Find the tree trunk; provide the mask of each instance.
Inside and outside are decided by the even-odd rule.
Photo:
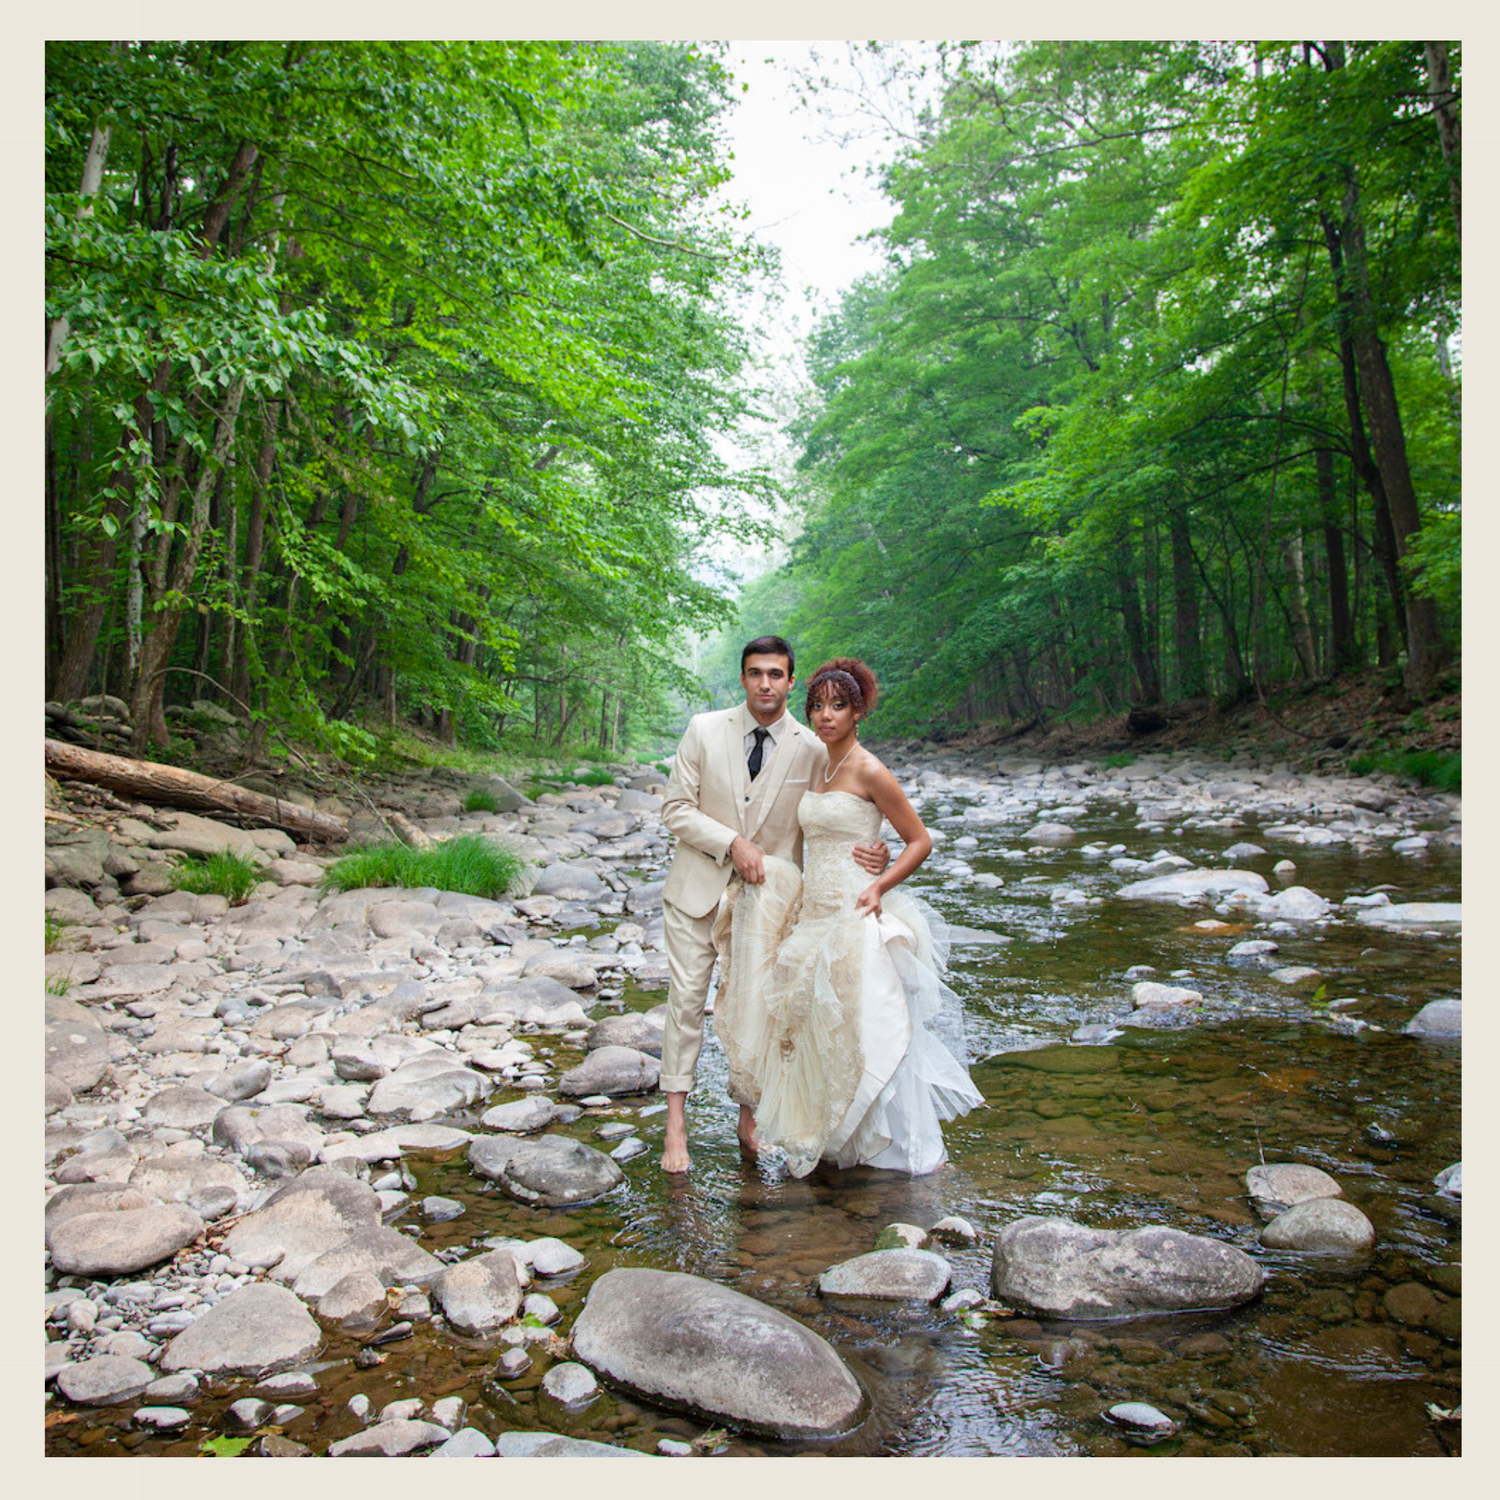
[[[1448,43],[1444,41],[1427,41],[1424,46],[1429,82],[1428,96],[1431,102],[1443,157],[1451,170],[1450,188],[1456,232],[1461,240],[1461,183],[1459,167],[1460,129],[1457,107],[1457,92],[1452,88],[1448,59]]]
[[[1404,558],[1421,528],[1420,513],[1407,458],[1402,419],[1371,289],[1360,189],[1354,166],[1345,168],[1339,240],[1343,255],[1344,280],[1340,290],[1341,308],[1347,292],[1348,327],[1358,379],[1360,402],[1368,424],[1370,439],[1389,509],[1397,556]],[[1444,655],[1435,602],[1406,590],[1405,610],[1407,658],[1405,681],[1408,691],[1419,700],[1429,696]],[[1330,71],[1344,66],[1343,43],[1330,41],[1324,45]]]
[[[182,548],[165,588],[157,596],[158,601],[170,595],[185,599],[191,597],[199,557],[208,525],[210,498],[235,434],[239,410],[246,384],[242,376],[230,388],[217,428],[211,455],[199,474]],[[182,606],[161,609],[156,616],[156,625],[143,641],[131,697],[132,749],[139,751],[154,740],[166,744],[169,738],[162,707],[165,672],[182,618]]]
[[[1333,452],[1321,447],[1315,454],[1317,488],[1323,520],[1323,537],[1328,569],[1330,627],[1329,650],[1329,675],[1337,676],[1349,670],[1355,663],[1356,655],[1353,622],[1350,608],[1348,571],[1343,536],[1337,517],[1338,500],[1335,481]]]
[[[1298,529],[1284,537],[1282,543],[1282,557],[1287,576],[1286,609],[1293,647],[1303,676],[1311,681],[1317,677],[1316,651],[1308,609],[1302,535]]]
[[[229,812],[322,842],[342,842],[348,833],[342,820],[240,786],[169,765],[109,755],[53,739],[44,740],[46,772],[63,779],[80,780],[129,795],[172,805]]]
[[[1155,704],[1161,700],[1160,681],[1155,662],[1149,650],[1140,600],[1135,579],[1135,562],[1128,531],[1122,528],[1114,556],[1115,581],[1123,617],[1127,645],[1142,701]]]
[[[1174,599],[1174,637],[1178,668],[1179,691],[1188,698],[1200,696],[1206,688],[1198,595],[1195,578],[1195,565],[1187,519],[1181,512],[1173,510],[1169,516],[1169,533],[1172,556]]]

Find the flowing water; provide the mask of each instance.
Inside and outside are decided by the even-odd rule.
[[[1150,1401],[1183,1427],[1157,1454],[1422,1456],[1457,1452],[1459,1425],[1441,1414],[1460,1405],[1460,1208],[1434,1191],[1434,1174],[1461,1158],[1459,1046],[1400,1034],[1422,1003],[1461,993],[1457,937],[1383,931],[1344,919],[1281,936],[1275,964],[1316,967],[1323,980],[1289,987],[1227,951],[1246,929],[1205,933],[1205,910],[1114,898],[1125,878],[1078,848],[1006,858],[1001,833],[967,822],[964,799],[945,795],[923,809],[933,828],[977,836],[964,861],[1006,882],[987,890],[936,857],[912,884],[953,923],[1009,936],[1010,943],[955,947],[951,979],[967,1004],[974,1069],[988,1106],[947,1128],[950,1164],[919,1181],[865,1169],[790,1179],[772,1163],[740,1163],[719,1050],[710,1040],[690,1104],[694,1170],[685,1183],[657,1170],[663,1106],[640,1098],[587,1113],[569,1131],[587,1142],[608,1119],[636,1121],[652,1150],[628,1165],[626,1186],[599,1203],[568,1212],[522,1208],[470,1174],[462,1157],[408,1159],[413,1205],[397,1222],[418,1225],[428,1250],[467,1249],[494,1235],[559,1236],[588,1256],[584,1270],[543,1288],[561,1308],[565,1333],[595,1278],[616,1264],[695,1272],[783,1309],[831,1341],[869,1390],[872,1414],[856,1433],[836,1443],[778,1443],[722,1432],[705,1445],[731,1454],[1104,1455],[1132,1452],[1101,1414],[1117,1401]],[[1093,1324],[959,1316],[934,1307],[823,1301],[815,1279],[832,1264],[868,1250],[890,1222],[928,1226],[953,1213],[978,1230],[977,1246],[945,1249],[958,1287],[989,1291],[989,1249],[999,1228],[1022,1214],[1059,1215],[1108,1230],[1159,1224],[1224,1240],[1252,1254],[1268,1274],[1262,1295],[1236,1311]],[[333,1336],[318,1362],[320,1395],[284,1432],[317,1451],[363,1426],[343,1405],[357,1391],[374,1402],[458,1394],[469,1403],[468,1423],[489,1434],[535,1427],[654,1451],[659,1438],[702,1439],[706,1425],[605,1391],[580,1413],[563,1409],[540,1388],[549,1359],[534,1345],[531,1370],[510,1382],[493,1378],[498,1349],[420,1324],[373,1368],[358,1367],[356,1342]],[[1259,1161],[1307,1162],[1332,1174],[1377,1228],[1377,1249],[1363,1258],[1263,1250],[1242,1178]],[[1420,858],[1299,847],[1295,880],[1334,901],[1385,885],[1395,901],[1458,901],[1459,854],[1436,846]],[[89,1415],[50,1436],[51,1453],[194,1453],[200,1440],[130,1431],[128,1409]],[[1149,853],[1162,844],[1202,865],[1254,829],[1142,832],[1125,811],[1079,820],[1080,836]],[[1169,1028],[1130,1020],[1128,968],[1146,963],[1203,993],[1203,1004]],[[429,1192],[460,1199],[466,1214],[427,1225],[414,1205]],[[1078,1026],[1108,1020],[1122,1028],[1106,1045],[1069,1044]],[[254,1387],[246,1380],[194,1408],[202,1418]],[[625,1005],[646,1010],[663,996],[626,990]],[[578,1055],[558,1047],[553,1062],[570,1067]]]

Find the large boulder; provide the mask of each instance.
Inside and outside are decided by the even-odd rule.
[[[560,1076],[557,1087],[560,1095],[583,1097],[599,1094],[617,1096],[649,1093],[657,1088],[660,1075],[660,1058],[627,1046],[606,1045],[589,1052],[583,1061]]]
[[[867,1402],[857,1381],[830,1344],[786,1315],[733,1290],[690,1274],[632,1268],[610,1270],[596,1281],[573,1329],[573,1353],[608,1382],[634,1395],[710,1422],[727,1421],[741,1428],[787,1439],[832,1437],[852,1430],[864,1416]]]
[[[608,1156],[571,1138],[553,1136],[515,1142],[497,1181],[507,1195],[531,1206],[564,1207],[592,1201],[621,1185],[626,1178],[618,1165]]]
[[[1419,928],[1460,926],[1462,919],[1462,903],[1421,903],[1395,903],[1358,910],[1356,920],[1363,924],[1394,928]]]
[[[426,1115],[463,1109],[476,1102],[490,1087],[483,1075],[457,1063],[445,1052],[417,1055],[376,1082],[366,1103],[369,1115]]]
[[[56,1226],[49,1236],[52,1264],[58,1272],[104,1277],[134,1273],[164,1261],[202,1235],[205,1221],[196,1213],[182,1204],[154,1204],[144,1207],[79,1214]]]
[[[997,1236],[992,1255],[992,1288],[996,1299],[1035,1313],[1079,1320],[1105,1319],[1140,1314],[1231,1307],[1252,1299],[1260,1290],[1265,1276],[1248,1255],[1218,1241],[1155,1225],[1131,1231],[1095,1230],[1063,1218],[1027,1216],[1004,1227]]]
[[[213,1307],[167,1344],[160,1361],[162,1371],[198,1370],[210,1375],[275,1372],[300,1364],[318,1351],[323,1339],[317,1324],[300,1299],[286,1288],[260,1282],[241,1287]]]
[[[627,1047],[660,1059],[664,1032],[664,1015],[659,1015],[654,1008],[651,1013],[627,1012],[605,1017],[592,1027],[585,1042],[586,1049],[590,1052],[608,1046]]]
[[[549,895],[572,901],[590,901],[603,899],[611,894],[610,887],[586,865],[559,862],[548,866],[540,872],[531,892],[533,896]]]
[[[1290,886],[1258,904],[1255,915],[1261,920],[1313,921],[1326,917],[1332,909],[1331,903],[1308,888],[1301,886]]]
[[[58,1079],[75,1093],[86,1092],[100,1081],[109,1063],[109,1039],[92,1012],[78,1002],[59,996],[47,995],[45,1006],[45,1071]]]
[[[377,1225],[359,1230],[306,1265],[292,1283],[292,1290],[301,1298],[317,1301],[346,1276],[358,1271],[369,1271],[387,1285],[425,1284],[436,1279],[444,1265],[408,1236],[389,1226]]]
[[[553,978],[543,975],[534,976],[489,986],[471,1001],[477,1021],[483,1024],[495,1021],[516,1025],[524,1023],[545,1026],[588,1024],[589,1018],[573,991]]]
[[[380,1202],[374,1190],[346,1172],[330,1167],[310,1168],[278,1189],[261,1208],[237,1221],[223,1241],[223,1252],[251,1266],[273,1266],[277,1279],[292,1280],[313,1261],[361,1230],[381,1224]]]
[[[82,1405],[113,1405],[135,1398],[157,1378],[150,1365],[132,1357],[106,1354],[62,1366],[57,1377],[56,1386],[69,1401]]]

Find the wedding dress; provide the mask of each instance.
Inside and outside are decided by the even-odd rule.
[[[855,915],[854,901],[872,878],[852,860],[853,847],[877,838],[882,816],[874,803],[847,792],[805,793],[798,807],[805,853],[803,876],[789,861],[767,856],[765,884],[732,882],[714,923],[721,975],[714,1013],[714,1030],[727,1054],[732,1097],[754,1108],[761,1138],[784,1151],[791,1174],[804,1177],[822,1159],[843,1167],[864,1164],[922,1175],[946,1160],[940,1125],[984,1102],[966,1071],[961,1007],[941,976],[947,957],[946,925],[926,903],[899,888],[882,896],[882,916]]]

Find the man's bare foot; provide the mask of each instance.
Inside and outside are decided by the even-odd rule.
[[[663,1170],[669,1173],[685,1173],[690,1169],[691,1161],[687,1146],[685,1116],[685,1092],[669,1092],[666,1096],[668,1108],[661,1165]]]
[[[754,1112],[747,1106],[741,1104],[737,1132],[742,1156],[748,1159],[757,1159],[764,1145],[756,1130]]]

